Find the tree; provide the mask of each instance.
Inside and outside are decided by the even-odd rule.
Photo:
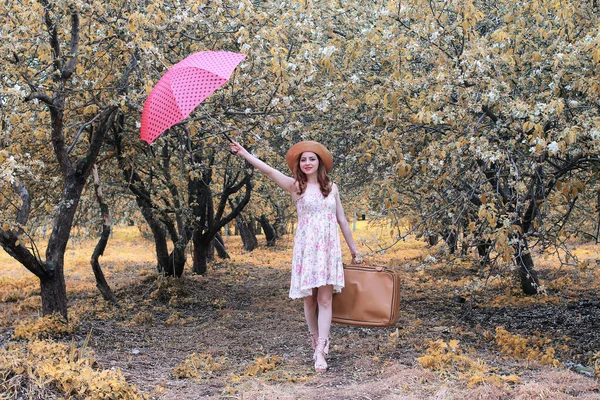
[[[39,1],[26,8],[18,3],[7,6],[2,13],[3,33],[2,49],[11,68],[4,72],[5,89],[3,95],[13,111],[3,117],[3,167],[8,159],[10,171],[5,175],[2,218],[4,222],[0,234],[0,242],[5,250],[40,279],[43,314],[59,313],[67,318],[67,301],[64,274],[64,254],[81,194],[101,149],[104,139],[114,120],[116,107],[87,91],[76,90],[82,66],[91,59],[91,49],[80,46],[90,39],[81,25],[91,21],[83,18],[77,7],[60,2]],[[31,209],[44,203],[45,199],[32,199],[29,187],[38,187],[40,169],[34,165],[45,158],[51,166],[43,182],[59,189],[56,197],[52,228],[44,260],[26,228]],[[46,153],[34,160],[27,151],[35,147]],[[27,120],[37,118],[47,122],[34,125],[33,132]],[[78,120],[87,119],[85,123],[73,124],[72,119]],[[15,195],[7,194],[9,185],[14,188]],[[51,162],[49,150],[54,158]]]
[[[2,153],[0,157],[3,173],[2,226],[0,241],[4,249],[40,279],[43,314],[57,312],[67,317],[67,301],[64,276],[64,253],[70,236],[78,206],[91,171],[103,150],[102,145],[120,110],[127,108],[129,103],[125,96],[135,60],[134,51],[130,46],[122,12],[129,10],[114,2],[89,4],[42,0],[26,4],[10,2],[2,9],[2,40],[0,44],[5,64],[12,66],[2,72]],[[53,222],[44,258],[33,236],[37,220],[44,223],[49,217]]]
[[[597,192],[599,110],[595,104],[598,92],[597,74],[600,55],[598,48],[597,16],[588,3],[538,1],[522,4],[506,1],[490,5],[484,2],[464,1],[445,3],[419,1],[393,4],[386,20],[380,24],[382,36],[395,38],[386,46],[378,48],[374,57],[387,68],[383,92],[377,101],[382,130],[363,146],[392,149],[383,155],[389,169],[378,192],[388,198],[384,208],[393,213],[420,210],[414,229],[458,232],[465,226],[464,235],[474,246],[487,243],[494,251],[495,267],[517,267],[523,292],[537,294],[539,287],[531,254],[532,247],[565,247],[565,239],[570,233],[565,228],[585,215],[572,212],[576,208],[593,210],[594,198],[581,196],[584,191]],[[364,96],[376,96],[371,90]]]

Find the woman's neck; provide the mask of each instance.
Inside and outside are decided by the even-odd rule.
[[[318,179],[316,175],[317,174],[312,174],[307,176],[307,184],[312,185],[317,185],[319,184]]]

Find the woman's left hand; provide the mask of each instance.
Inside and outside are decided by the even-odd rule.
[[[352,253],[352,263],[355,264],[360,264],[363,262],[363,258],[359,251],[357,251]]]

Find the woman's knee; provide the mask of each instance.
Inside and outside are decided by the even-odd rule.
[[[317,303],[318,303],[317,298],[317,296],[313,294],[313,295],[305,297],[304,300],[306,306],[310,308],[312,307],[316,307]]]
[[[333,291],[331,287],[322,287],[321,289],[320,287],[317,296],[317,301],[319,306],[328,308],[331,307],[332,301]]]

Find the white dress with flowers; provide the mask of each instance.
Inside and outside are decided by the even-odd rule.
[[[301,298],[312,295],[312,289],[318,287],[326,285],[333,285],[334,292],[340,292],[344,285],[344,279],[340,239],[336,215],[336,188],[334,187],[331,193],[325,198],[321,193],[305,193],[296,202],[298,221],[294,242],[292,264],[291,283],[289,298]]]

